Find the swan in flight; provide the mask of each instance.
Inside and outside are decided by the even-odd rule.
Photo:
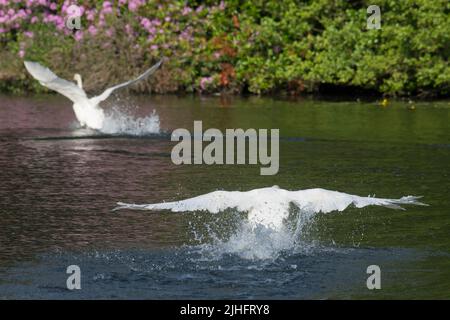
[[[403,209],[400,204],[427,205],[416,200],[421,197],[407,196],[397,199],[390,199],[370,197],[362,197],[318,188],[295,191],[290,191],[282,189],[277,186],[272,187],[256,189],[245,192],[235,191],[216,191],[185,200],[150,204],[130,204],[118,202],[118,206],[114,210],[124,209],[147,210],[171,210],[172,212],[205,211],[216,213],[232,208],[242,212],[247,212],[249,221],[255,224],[261,224],[269,228],[278,230],[282,227],[284,219],[288,218],[290,205],[293,204],[304,212],[310,213],[342,211],[352,204],[358,208],[372,205],[381,206],[393,209]]]
[[[163,60],[160,61],[136,78],[132,80],[116,85],[107,89],[101,94],[92,98],[88,98],[82,86],[82,80],[80,74],[75,74],[74,79],[78,84],[60,78],[49,69],[35,62],[27,61],[24,62],[26,68],[30,74],[44,86],[57,92],[70,99],[73,103],[73,109],[77,119],[82,126],[86,126],[92,129],[98,130],[102,128],[105,117],[103,109],[98,104],[107,99],[111,94],[115,90],[126,87],[146,78],[154,73],[160,66]]]

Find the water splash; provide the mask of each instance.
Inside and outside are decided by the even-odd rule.
[[[149,115],[145,117],[135,117],[128,113],[126,109],[115,106],[107,111],[103,126],[100,131],[106,134],[121,134],[139,136],[151,135],[160,133],[160,120],[158,115],[155,110]]]
[[[210,261],[213,260],[221,260],[226,256],[232,255],[247,260],[257,262],[265,261],[267,262],[274,261],[282,256],[301,253],[306,255],[318,245],[314,242],[307,238],[308,230],[313,223],[315,214],[312,212],[303,212],[292,206],[289,216],[280,228],[275,229],[262,224],[249,221],[246,216],[242,216],[237,211],[233,214],[227,216],[231,219],[225,220],[221,218],[206,221],[202,220],[199,224],[190,223],[190,227],[195,240],[199,244],[191,247],[192,251],[200,254],[198,259]]]

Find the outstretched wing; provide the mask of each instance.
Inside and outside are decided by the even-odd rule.
[[[400,205],[404,204],[423,205],[427,205],[418,201],[418,199],[422,197],[406,196],[399,199],[392,199],[369,197],[362,197],[339,192],[322,189],[310,189],[290,192],[289,195],[290,200],[301,209],[313,212],[320,212],[327,213],[333,211],[344,211],[348,206],[353,205],[358,208],[360,208],[373,205],[387,207],[387,208],[404,210]]]
[[[87,99],[86,93],[74,83],[60,78],[49,69],[35,62],[25,61],[24,63],[26,68],[30,74],[44,86],[61,94],[68,98],[74,102],[79,101],[83,99]]]
[[[296,191],[288,191],[280,189],[257,189],[246,192],[232,191],[217,191],[191,198],[179,201],[148,204],[130,204],[118,202],[118,206],[113,210],[126,209],[149,210],[170,210],[174,212],[199,211],[203,210],[215,213],[231,208],[235,208],[240,211],[250,211],[263,206],[271,211],[279,207],[287,210],[289,203],[293,203],[301,209],[306,211],[327,213],[333,211],[344,211],[348,206],[353,205],[358,208],[373,205],[381,206],[393,209],[403,209],[400,204],[426,205],[417,200],[421,197],[409,196],[403,197],[399,199],[391,199],[368,197],[362,197],[339,192],[322,189],[312,189]]]
[[[124,209],[147,210],[170,210],[174,212],[201,211],[203,210],[213,213],[217,213],[225,210],[229,208],[236,208],[240,211],[245,211],[249,210],[248,202],[244,201],[245,192],[234,191],[230,192],[224,191],[217,191],[184,200],[172,202],[166,202],[150,204],[144,204],[140,205],[136,204],[130,204],[118,202],[118,206],[114,210]]]
[[[126,87],[146,78],[154,73],[161,65],[163,61],[162,58],[161,60],[142,74],[136,78],[134,79],[112,87],[105,90],[101,95],[91,98],[91,101],[95,104],[97,104],[105,100],[110,96],[113,91],[122,88]]]
[[[138,205],[119,202],[117,207],[113,210],[125,209],[146,210],[170,210],[174,212],[205,211],[216,213],[229,209],[236,209],[242,212],[248,212],[248,219],[254,223],[260,224],[275,229],[279,228],[283,225],[283,221],[289,214],[289,207],[291,203],[299,207],[301,211],[307,214],[312,214],[320,212],[326,213],[334,211],[344,211],[348,206],[353,205],[359,208],[371,205],[375,205],[382,206],[394,209],[403,209],[399,206],[403,204],[426,205],[416,200],[420,197],[409,196],[398,199],[388,199],[368,197],[362,197],[339,192],[320,189],[312,189],[296,191],[288,191],[275,187],[269,188],[255,189],[247,192],[231,191],[217,191],[180,201]]]

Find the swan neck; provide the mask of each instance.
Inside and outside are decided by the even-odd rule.
[[[82,89],[82,80],[80,75],[78,74],[76,74],[74,78],[75,78],[76,81],[79,88]]]

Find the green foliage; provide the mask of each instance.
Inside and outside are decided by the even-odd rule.
[[[27,39],[19,32],[1,35],[0,89],[7,90],[16,87],[41,90],[37,84],[24,75],[24,70],[16,57],[22,45],[27,48],[25,58],[39,61],[48,65],[63,76],[69,70],[87,74],[96,72],[91,82],[91,89],[137,74],[160,56],[168,57],[168,61],[155,80],[138,87],[138,91],[177,92],[209,92],[226,91],[236,93],[246,91],[257,94],[284,92],[295,94],[315,91],[321,85],[355,86],[391,95],[447,95],[450,89],[450,71],[448,63],[450,38],[449,0],[380,0],[376,3],[381,7],[381,30],[366,30],[367,10],[372,1],[320,0],[312,1],[284,0],[226,1],[224,5],[217,1],[171,1],[149,1],[136,12],[121,6],[119,16],[107,15],[106,24],[95,37],[87,35],[82,41],[76,42],[73,36],[57,32],[53,26],[46,24],[34,24],[23,27],[35,33],[34,39]],[[149,33],[141,27],[141,17],[162,21],[161,25],[149,41]],[[101,11],[102,3],[83,0],[85,7],[94,6]],[[132,37],[124,31],[128,25],[134,29]],[[108,28],[114,29],[114,37],[104,35]],[[191,10],[187,15],[186,8]]]

